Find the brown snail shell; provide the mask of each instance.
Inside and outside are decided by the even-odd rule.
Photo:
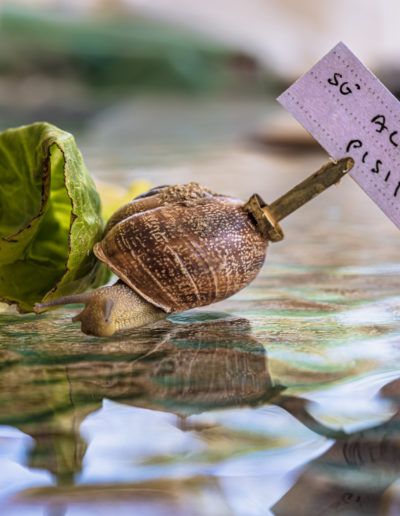
[[[268,241],[262,236],[250,214],[245,210],[243,202],[237,199],[215,194],[195,183],[184,185],[160,187],[137,198],[116,212],[108,223],[103,240],[95,246],[94,251],[99,260],[103,261],[123,282],[150,303],[168,313],[178,312],[220,301],[236,293],[250,283],[256,276],[264,263]]]

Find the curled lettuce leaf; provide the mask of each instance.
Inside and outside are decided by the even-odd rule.
[[[48,123],[37,123],[0,132],[0,300],[10,303],[16,303],[21,311],[31,311],[35,302],[47,301],[67,294],[82,292],[89,288],[98,286],[107,280],[107,272],[92,254],[93,245],[101,238],[103,227],[100,211],[100,201],[93,182],[88,172],[72,135]]]

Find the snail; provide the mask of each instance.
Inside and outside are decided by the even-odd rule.
[[[296,209],[329,186],[337,182],[353,165],[351,158],[345,158],[337,162],[330,162],[268,207],[257,193],[246,203],[238,199],[214,193],[197,183],[157,187],[138,197],[118,210],[107,223],[102,240],[94,245],[94,253],[119,279],[115,284],[81,294],[66,296],[35,306],[36,313],[56,305],[83,303],[86,307],[72,321],[80,321],[83,333],[99,336],[110,336],[116,332],[157,322],[171,314],[221,301],[233,295],[253,281],[263,265],[269,241],[278,241],[284,237],[278,221]]]

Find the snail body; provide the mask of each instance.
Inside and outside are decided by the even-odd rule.
[[[85,308],[74,320],[81,321],[83,332],[100,336],[112,335],[116,331],[140,326],[154,322],[174,313],[220,301],[229,297],[248,285],[256,276],[264,263],[268,241],[260,231],[241,200],[213,193],[196,183],[184,185],[158,187],[126,204],[112,216],[106,227],[103,239],[95,245],[94,252],[97,258],[106,264],[119,279],[115,285],[101,288],[88,293],[61,298],[43,305],[38,305],[39,310],[54,305],[73,303],[85,303]]]

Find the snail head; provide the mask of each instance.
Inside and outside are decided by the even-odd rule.
[[[62,297],[45,303],[36,304],[34,309],[36,313],[40,313],[46,309],[54,306],[83,303],[86,307],[71,320],[74,322],[80,322],[82,332],[89,335],[105,337],[113,335],[116,331],[130,328],[134,328],[158,321],[167,315],[164,311],[154,306],[142,298],[122,282],[118,282],[113,285],[100,288],[90,292],[81,294]]]

